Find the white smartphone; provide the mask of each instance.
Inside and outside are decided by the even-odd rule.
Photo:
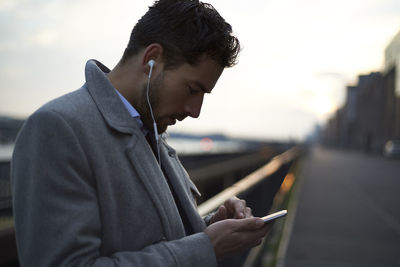
[[[276,219],[284,216],[287,215],[287,210],[282,210],[277,212],[276,212],[272,214],[262,217],[262,219],[265,221],[263,222],[268,222],[272,221]]]

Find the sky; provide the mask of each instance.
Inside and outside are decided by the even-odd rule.
[[[225,70],[211,94],[206,96],[200,117],[196,119],[188,118],[169,129],[169,131],[200,134],[220,133],[233,137],[241,137],[280,140],[303,140],[318,125],[322,125],[344,102],[346,86],[356,83],[358,75],[383,70],[384,50],[400,29],[400,0],[254,0],[250,1],[228,0],[211,0],[206,2],[210,2],[231,25],[243,48],[236,66]],[[153,2],[148,0],[57,0],[0,0],[0,115],[24,118],[48,101],[78,88],[84,84],[84,64],[93,57],[112,69],[118,62],[129,39],[131,29]]]

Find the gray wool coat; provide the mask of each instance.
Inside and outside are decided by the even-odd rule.
[[[161,147],[161,160],[170,182],[182,204],[195,234],[187,236],[175,202],[165,178],[148,143],[135,121],[128,113],[106,76],[108,69],[96,60],[89,60],[85,69],[86,82],[83,87],[46,104],[29,117],[19,135],[16,143],[12,161],[11,178],[17,245],[21,266],[180,266],[201,267],[218,265],[210,239],[202,232],[206,226],[196,209],[195,198],[198,192],[177,157],[176,152],[163,141]]]

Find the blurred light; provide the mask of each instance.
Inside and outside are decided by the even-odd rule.
[[[333,99],[329,98],[328,96],[320,95],[316,97],[315,97],[312,102],[312,107],[315,113],[319,116],[323,117],[330,114],[334,112],[335,108],[335,105]]]
[[[211,151],[213,149],[214,143],[213,145],[213,140],[207,137],[200,139],[200,144],[201,150],[206,151]]]
[[[289,191],[291,189],[295,179],[295,177],[292,173],[288,173],[284,179],[284,180],[282,184],[280,190],[281,188],[281,191],[285,192],[285,193]]]

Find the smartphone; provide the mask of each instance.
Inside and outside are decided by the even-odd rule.
[[[262,217],[262,219],[265,221],[263,222],[268,222],[272,221],[276,219],[284,216],[287,215],[287,210],[282,210],[280,211],[279,211],[275,213]]]

